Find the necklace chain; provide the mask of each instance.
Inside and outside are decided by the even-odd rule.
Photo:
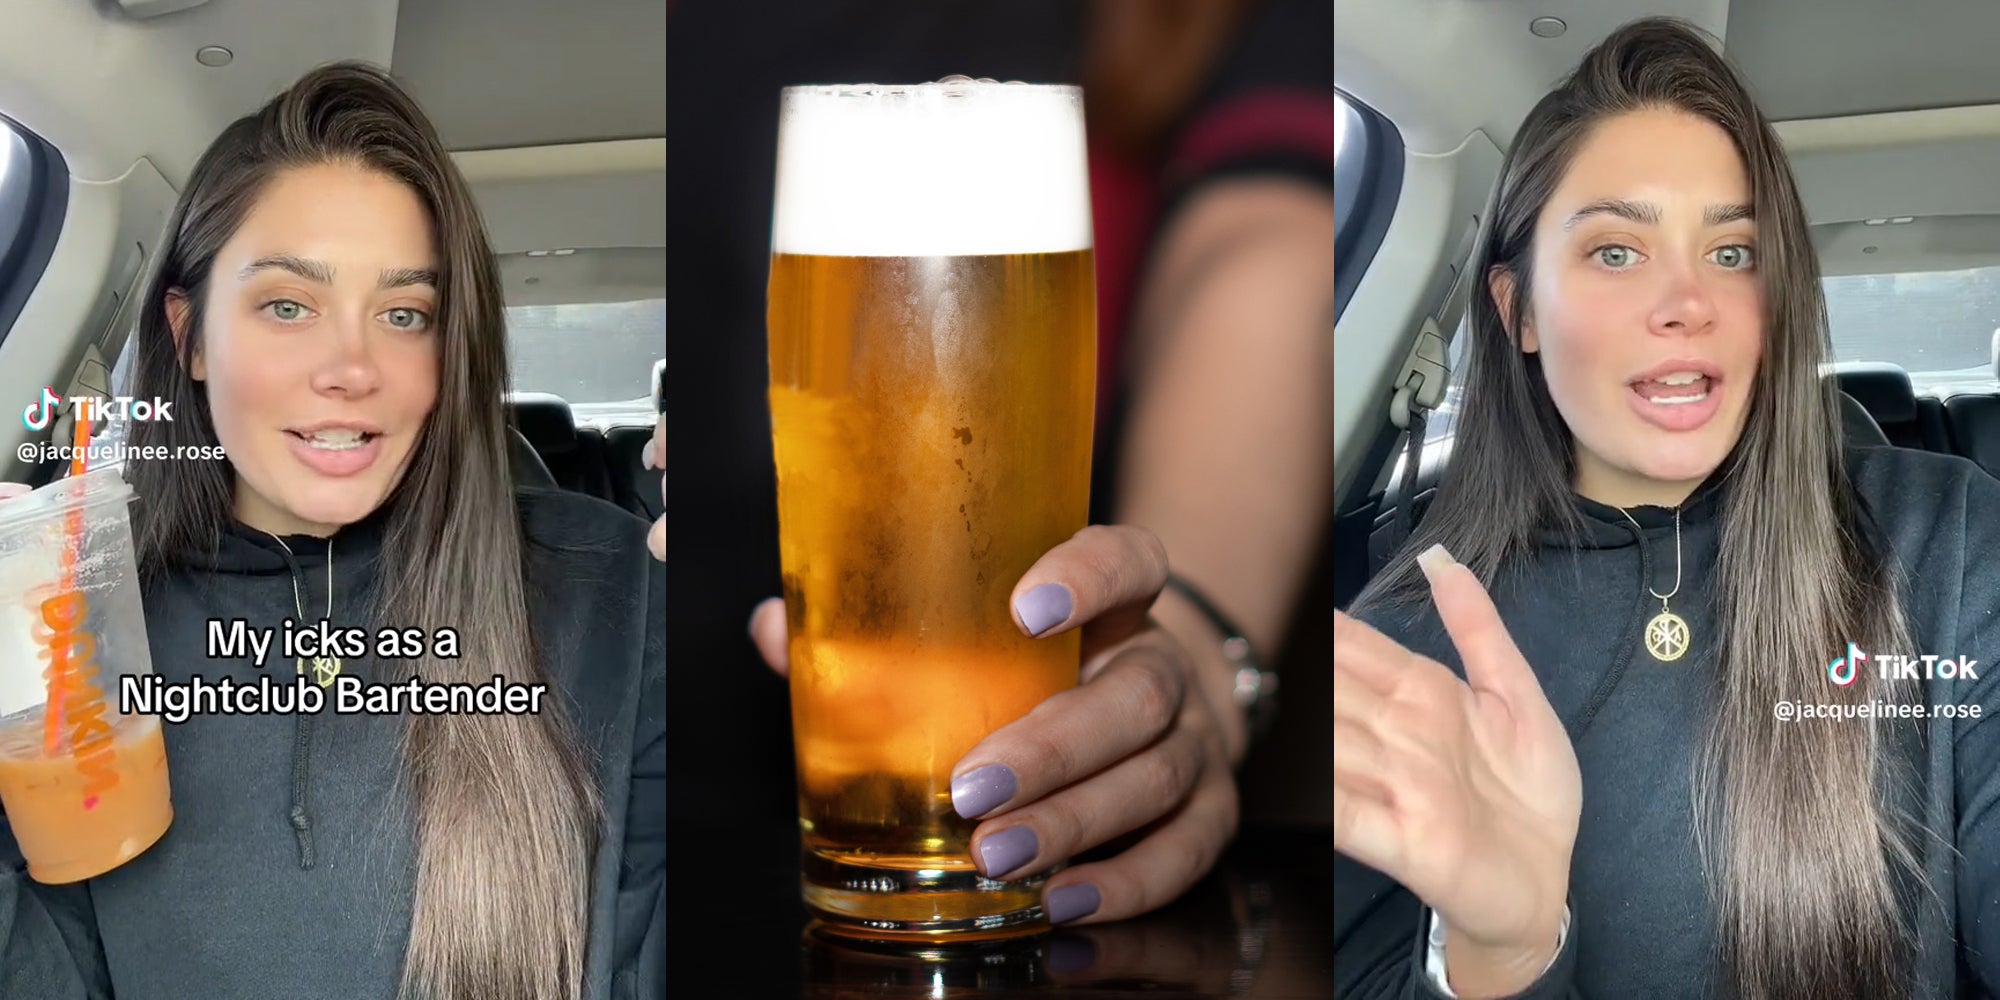
[[[316,682],[323,687],[329,686],[342,669],[342,662],[339,657],[327,656],[311,657],[312,672]],[[322,621],[330,620],[333,601],[333,546],[329,538],[326,554],[328,582],[327,609]],[[295,573],[291,574],[299,623],[303,624],[306,618],[298,577]],[[273,533],[264,530],[290,557],[294,555],[281,538]],[[297,661],[298,672],[303,675],[307,670],[307,659],[301,656]]]
[[[1664,663],[1677,660],[1688,651],[1691,638],[1687,623],[1670,609],[1669,599],[1678,593],[1682,580],[1683,563],[1680,524],[1680,511],[1677,507],[1674,512],[1676,574],[1674,586],[1667,594],[1661,594],[1647,581],[1647,592],[1662,602],[1662,610],[1647,623],[1642,640],[1649,653],[1657,660]],[[1643,530],[1629,512],[1619,507],[1621,513],[1631,522],[1643,545]]]
[[[1664,602],[1677,594],[1682,581],[1682,552],[1680,522],[1680,511],[1676,507],[1674,515],[1676,565],[1676,574],[1674,586],[1667,594],[1661,594],[1653,589],[1648,581],[1648,592],[1654,597]],[[1643,530],[1627,509],[1619,508],[1620,512],[1633,524],[1634,528],[1643,534]]]

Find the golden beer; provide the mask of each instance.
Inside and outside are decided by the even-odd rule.
[[[772,415],[804,857],[803,897],[830,932],[875,937],[989,937],[1042,930],[1038,878],[998,882],[979,876],[968,843],[976,823],[956,816],[949,791],[953,765],[977,743],[1078,680],[1078,636],[1036,640],[1021,634],[1009,599],[1016,582],[1041,555],[1085,526],[1087,513],[1095,371],[1095,302],[1092,252],[1071,226],[1020,252],[925,253],[955,243],[982,248],[930,215],[889,212],[883,228],[903,226],[912,254],[789,252],[840,249],[839,235],[789,229],[782,168],[768,307]],[[861,244],[884,236],[871,224]]]

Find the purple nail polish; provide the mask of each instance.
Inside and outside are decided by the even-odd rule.
[[[1067,620],[1073,612],[1073,602],[1068,590],[1062,584],[1050,583],[1037,586],[1021,596],[1016,603],[1016,612],[1022,624],[1031,635],[1039,637]]]
[[[1018,826],[983,837],[979,848],[981,869],[988,878],[1000,879],[1029,863],[1039,852],[1038,838],[1031,827]]]
[[[1050,923],[1057,924],[1085,917],[1095,912],[1101,904],[1101,895],[1097,887],[1088,883],[1077,883],[1053,889],[1046,893],[1044,903],[1045,913]]]
[[[951,792],[955,811],[963,818],[973,819],[992,811],[1013,797],[1018,789],[1017,777],[1008,766],[995,764],[980,767],[962,775],[952,781]]]

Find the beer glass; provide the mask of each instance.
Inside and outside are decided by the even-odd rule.
[[[1077,88],[952,79],[923,85],[793,87],[782,94],[768,314],[770,391],[799,794],[805,904],[832,934],[889,939],[992,939],[1045,930],[1038,877],[1001,882],[982,877],[969,856],[973,823],[954,813],[949,787],[953,764],[982,739],[1078,681],[1078,637],[1027,638],[1010,612],[1011,589],[1041,555],[1085,526],[1087,514],[1095,377],[1095,288],[1081,93]]]

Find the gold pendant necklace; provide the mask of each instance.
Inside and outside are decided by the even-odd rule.
[[[296,672],[302,676],[308,673],[308,663],[310,659],[310,673],[315,683],[323,688],[330,687],[343,670],[342,660],[337,656],[296,657]],[[330,619],[333,597],[333,552],[330,538],[327,549],[328,577],[328,594],[327,609],[323,621]],[[296,575],[292,578],[299,623],[304,624],[305,613]],[[281,538],[267,531],[270,536],[290,555],[291,551]]]
[[[1647,622],[1642,642],[1656,661],[1665,663],[1675,661],[1685,654],[1691,643],[1690,631],[1685,620],[1671,611],[1668,600],[1678,592],[1682,576],[1682,559],[1679,508],[1675,509],[1676,579],[1673,589],[1666,594],[1660,594],[1648,585],[1648,593],[1662,601],[1662,610]],[[1620,509],[1637,530],[1643,531],[1629,512]]]
[[[1689,630],[1684,620],[1671,612],[1663,598],[1662,611],[1650,620],[1646,630],[1645,643],[1648,650],[1655,659],[1664,662],[1672,662],[1684,654],[1689,644]]]

